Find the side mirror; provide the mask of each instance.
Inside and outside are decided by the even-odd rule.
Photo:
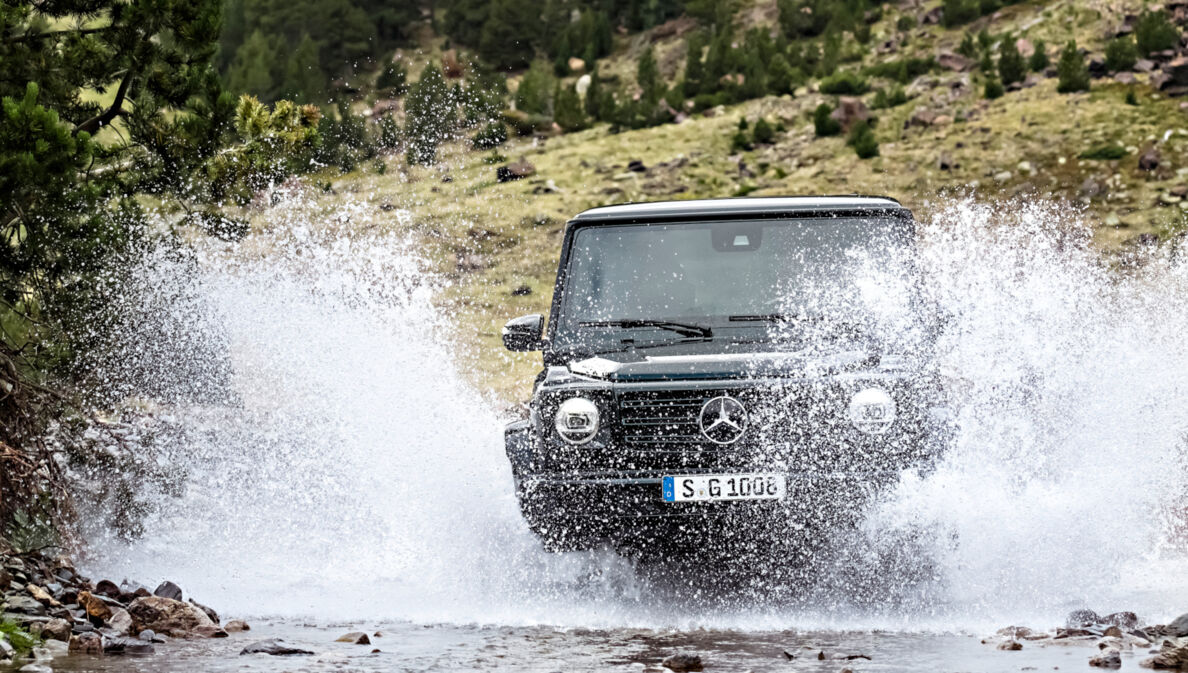
[[[542,339],[544,326],[544,317],[540,314],[533,314],[516,318],[507,322],[503,328],[502,333],[503,343],[508,350],[520,352],[541,350],[544,344]]]

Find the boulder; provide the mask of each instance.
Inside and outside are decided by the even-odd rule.
[[[1080,609],[1070,612],[1066,619],[1066,627],[1069,629],[1081,629],[1093,626],[1102,623],[1102,618],[1095,612],[1088,609]]]
[[[18,669],[19,673],[53,673],[53,669],[48,666],[36,663],[28,664]]]
[[[119,599],[124,592],[111,580],[104,579],[99,581],[95,587],[94,594],[105,596],[114,599]]]
[[[236,619],[228,621],[224,626],[224,629],[228,632],[241,632],[250,630],[250,625],[244,621]]]
[[[1113,648],[1108,648],[1099,655],[1090,659],[1088,664],[1092,667],[1107,668],[1120,668],[1122,663],[1121,659],[1120,650]]]
[[[905,123],[905,127],[927,127],[932,125],[937,116],[935,112],[926,108],[917,108]]]
[[[230,636],[223,628],[217,625],[213,625],[209,626],[200,626],[195,628],[192,632],[192,636],[203,638],[226,638]]]
[[[974,61],[960,54],[945,50],[940,52],[936,57],[937,65],[944,69],[959,72],[965,72],[972,68]]]
[[[154,653],[155,649],[152,643],[137,639],[122,637],[112,637],[105,640],[103,646],[103,653],[108,655],[129,654],[149,654]]]
[[[351,632],[337,638],[335,642],[349,643],[359,645],[370,645],[370,640],[366,633],[360,632]]]
[[[1165,627],[1165,632],[1169,635],[1175,637],[1188,637],[1188,612],[1178,617]]]
[[[178,601],[183,601],[183,592],[179,586],[169,580],[163,582],[153,591],[153,595]]]
[[[870,113],[866,106],[860,98],[843,96],[839,100],[837,108],[831,113],[830,117],[839,122],[844,130],[848,132],[853,125],[860,121],[868,121],[870,118]]]
[[[69,642],[72,632],[72,627],[70,622],[65,619],[52,619],[42,625],[42,637],[48,640],[53,640],[65,642]]]
[[[211,621],[217,624],[221,621],[216,611],[209,607],[190,599],[188,602],[201,610],[209,617]]]
[[[107,625],[116,632],[121,635],[126,635],[130,633],[133,626],[133,619],[125,608],[115,607],[111,609],[111,616],[106,621]]]
[[[568,59],[567,64],[570,71],[574,73],[579,73],[585,71],[585,62],[582,58],[572,57]]]
[[[70,638],[68,651],[72,653],[94,655],[98,655],[103,653],[103,645],[101,636],[98,633],[91,632],[74,635]]]
[[[132,634],[138,633],[145,629],[150,629],[158,633],[174,637],[183,637],[202,636],[194,632],[201,627],[217,627],[202,610],[190,604],[160,596],[151,596],[138,599],[128,606],[128,610],[133,620]]]
[[[1147,668],[1166,670],[1188,670],[1188,644],[1178,645],[1169,640],[1164,642],[1156,656],[1142,661],[1139,665]]]
[[[525,178],[535,174],[535,167],[530,163],[522,160],[517,162],[513,162],[496,168],[496,177],[498,183],[508,182]]]
[[[46,589],[33,583],[26,584],[26,590],[33,599],[46,606],[51,607],[61,607],[61,603],[54,599]]]
[[[85,610],[88,617],[95,626],[100,626],[112,617],[112,612],[111,607],[99,597],[94,595],[87,591],[83,591],[78,594],[78,601],[80,606]]]
[[[640,160],[636,159],[634,160],[630,160],[627,165],[627,170],[631,172],[639,173],[643,173],[647,171],[647,166]]]
[[[11,660],[15,655],[15,650],[9,642],[4,634],[0,633],[0,662]]]
[[[1161,155],[1157,148],[1151,147],[1142,153],[1138,160],[1138,168],[1143,171],[1152,171],[1158,168],[1161,160]]]
[[[1142,73],[1148,73],[1154,70],[1156,66],[1155,62],[1148,59],[1138,59],[1133,67],[1134,71]]]
[[[1023,645],[1015,639],[1010,639],[1000,643],[997,647],[998,650],[1009,651],[1017,651],[1023,649]]]
[[[265,654],[275,656],[313,655],[313,652],[285,645],[281,639],[272,639],[251,644],[244,648],[239,655],[260,654]]]
[[[1102,623],[1115,626],[1122,630],[1132,630],[1138,627],[1139,623],[1138,616],[1133,612],[1124,611],[1109,614],[1102,618]],[[1180,197],[1185,194],[1179,194]]]
[[[1113,79],[1117,82],[1126,85],[1131,85],[1136,84],[1137,80],[1133,72],[1125,71],[1114,74]]]
[[[1166,89],[1174,86],[1177,87],[1188,86],[1188,56],[1180,56],[1164,64],[1161,71],[1168,77],[1161,84],[1160,89]]]
[[[10,595],[4,598],[5,611],[24,615],[37,616],[44,616],[47,612],[46,607],[32,597],[18,594],[16,595]]]
[[[661,663],[665,667],[676,673],[689,672],[697,672],[705,670],[701,657],[697,655],[678,653],[665,658]]]
[[[1030,58],[1035,52],[1035,47],[1030,41],[1024,38],[1018,38],[1015,44],[1016,48],[1024,58]]]

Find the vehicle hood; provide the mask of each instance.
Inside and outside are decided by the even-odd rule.
[[[669,354],[648,354],[636,352],[603,355],[569,363],[568,368],[575,375],[618,382],[637,381],[803,377],[815,377],[877,366],[880,358],[870,351],[858,349],[825,353],[799,352],[760,352]]]

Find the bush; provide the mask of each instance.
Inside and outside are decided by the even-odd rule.
[[[819,87],[821,93],[837,95],[860,95],[869,91],[869,86],[866,80],[857,74],[850,72],[839,72],[822,80]]]
[[[957,49],[958,53],[968,58],[972,59],[978,57],[979,49],[975,38],[972,33],[966,32],[960,44]]]
[[[1047,48],[1044,41],[1040,40],[1034,44],[1034,51],[1029,59],[1028,64],[1029,69],[1033,72],[1040,72],[1046,69],[1050,64],[1050,60],[1047,53]]]
[[[998,78],[988,78],[985,83],[984,88],[984,95],[986,99],[996,99],[1002,97],[1006,91],[1003,84]]]
[[[1179,44],[1180,34],[1178,30],[1169,20],[1165,12],[1161,10],[1156,11],[1144,11],[1139,17],[1135,25],[1135,38],[1138,50],[1141,55],[1146,56],[1154,52],[1175,48]]]
[[[744,131],[739,130],[734,133],[731,142],[731,152],[749,151],[753,148],[751,144],[750,139]]]
[[[495,148],[507,141],[508,137],[507,127],[501,122],[497,121],[492,121],[486,125],[476,133],[472,140],[473,148],[482,150]]]
[[[1057,67],[1059,80],[1057,90],[1061,93],[1066,93],[1089,90],[1090,78],[1087,66],[1074,41],[1069,41],[1063,50]]]
[[[396,96],[404,95],[407,91],[407,70],[402,61],[395,61],[382,71],[377,80],[376,87],[379,90],[385,90]]]
[[[921,75],[928,73],[937,65],[934,58],[921,58],[913,57],[876,64],[867,68],[863,71],[867,76],[887,78],[906,84]]]
[[[886,90],[881,89],[876,92],[872,105],[872,109],[883,109],[896,107],[904,104],[909,100],[902,86],[897,86],[891,89],[889,94]]]
[[[867,159],[879,155],[878,143],[870,126],[866,121],[862,120],[855,123],[852,127],[847,139],[847,144],[854,148],[857,155],[860,159]]]
[[[773,142],[775,134],[773,127],[762,116],[755,124],[752,133],[753,142],[757,144],[769,144]]]
[[[896,23],[896,27],[898,31],[903,32],[909,31],[913,29],[917,26],[917,20],[912,16],[908,15],[904,15],[899,17]]]
[[[944,26],[949,28],[965,24],[977,19],[981,13],[981,8],[976,0],[944,0],[942,4],[943,17],[942,20]]]
[[[1133,88],[1132,88],[1127,91],[1124,101],[1127,105],[1138,106],[1139,102]]]
[[[1014,37],[1006,34],[1001,40],[998,67],[999,76],[1003,85],[1008,85],[1024,81],[1026,74],[1026,67],[1022,56],[1018,49]]]
[[[1079,155],[1080,159],[1097,160],[1116,160],[1124,158],[1128,154],[1125,148],[1119,145],[1102,145],[1086,151]]]
[[[814,126],[816,137],[825,137],[839,135],[842,129],[840,123],[831,117],[833,109],[828,103],[822,103],[814,110]]]
[[[1128,36],[1121,36],[1109,41],[1105,49],[1105,63],[1108,70],[1112,72],[1131,70],[1134,66],[1138,57],[1137,48],[1133,40]]]

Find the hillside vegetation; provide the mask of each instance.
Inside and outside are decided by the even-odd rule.
[[[1180,7],[1160,11],[1156,28],[1173,31],[1174,47],[1138,57],[1134,26],[1155,15],[1141,2],[1056,2],[1016,4],[946,22],[944,14],[954,3],[886,4],[860,13],[865,43],[844,32],[844,53],[829,71],[796,70],[785,94],[759,93],[749,98],[728,84],[707,98],[665,101],[686,82],[689,47],[711,32],[702,21],[684,15],[640,33],[617,31],[611,53],[597,61],[603,87],[638,103],[647,93],[637,82],[642,60],[655,61],[659,108],[676,112],[664,120],[590,119],[571,133],[544,121],[517,137],[522,110],[503,113],[505,142],[476,143],[462,133],[447,134],[429,165],[410,165],[399,152],[382,153],[355,173],[320,173],[334,193],[321,197],[328,207],[344,196],[411,211],[415,229],[431,242],[440,271],[456,281],[441,299],[457,318],[458,351],[479,385],[509,402],[525,399],[539,355],[508,355],[499,346],[499,327],[511,316],[548,310],[563,221],[582,209],[618,202],[751,195],[870,193],[894,195],[925,218],[939,197],[967,195],[986,200],[1022,197],[1064,200],[1094,221],[1093,243],[1108,254],[1177,238],[1184,229],[1188,192],[1188,118],[1179,98]],[[735,51],[761,33],[781,42],[780,4],[763,2],[740,6],[732,16]],[[430,68],[449,38],[422,35],[422,62]],[[555,93],[578,81],[582,74],[548,72]],[[824,53],[833,32],[797,39]],[[511,106],[526,77],[515,71],[509,81]],[[501,183],[496,170],[509,166],[525,178]],[[262,227],[269,217],[266,210],[250,215]]]

